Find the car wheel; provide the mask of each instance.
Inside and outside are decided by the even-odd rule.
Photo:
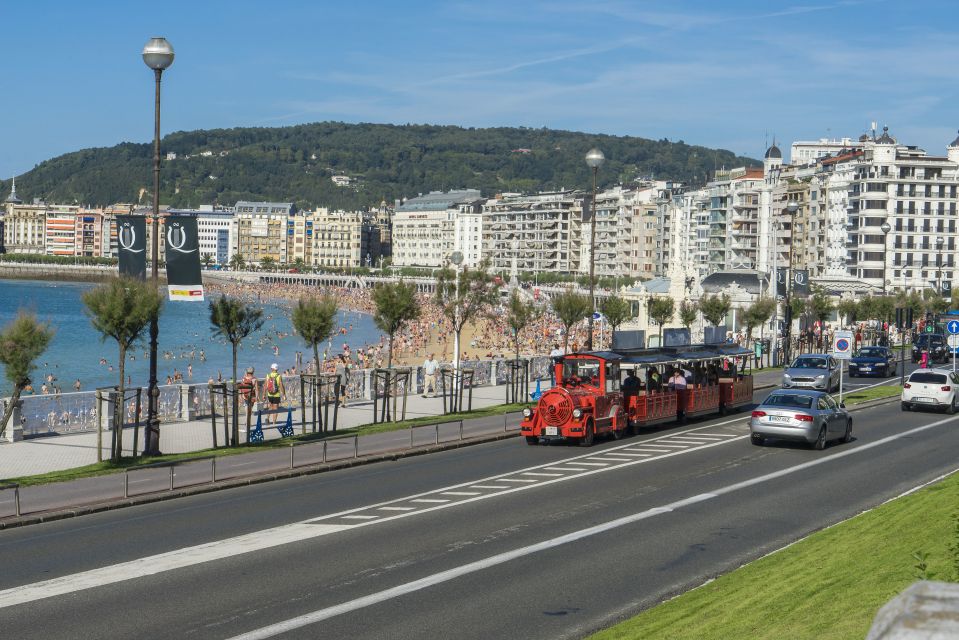
[[[841,440],[841,442],[845,443],[849,443],[852,439],[852,419],[847,419],[845,432]]]
[[[956,400],[955,395],[951,400],[947,408],[946,409],[946,413],[952,415],[956,413]]]
[[[756,446],[763,446],[765,442],[765,437],[760,434],[751,434],[751,440],[752,444]]]
[[[823,450],[826,448],[827,438],[827,430],[825,424],[821,429],[817,438],[813,446],[815,450]]]
[[[901,406],[902,411],[909,411],[911,410],[911,406],[907,402],[903,402],[902,401]]]
[[[526,442],[528,445],[533,446],[538,445],[539,439],[535,436],[526,436]]]

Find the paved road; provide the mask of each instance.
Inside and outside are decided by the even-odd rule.
[[[232,638],[261,629],[249,637],[458,638],[522,637],[575,638],[956,468],[959,449],[959,417],[900,412],[894,403],[855,413],[854,442],[820,451],[786,444],[758,448],[748,442],[744,414],[665,429],[586,450],[567,446],[528,447],[514,440],[99,514],[0,533],[0,622],[6,636],[21,638],[126,637],[151,638]]]

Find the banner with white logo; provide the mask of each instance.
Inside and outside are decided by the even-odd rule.
[[[165,226],[165,247],[167,282],[170,300],[204,301],[199,250],[197,219],[192,216],[167,216]]]
[[[128,277],[143,281],[146,275],[146,220],[144,216],[122,215],[117,215],[116,220],[118,249],[119,275]]]
[[[808,270],[795,270],[793,278],[793,292],[802,295],[808,295],[810,292]]]

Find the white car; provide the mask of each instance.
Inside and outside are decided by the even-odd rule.
[[[907,411],[918,408],[942,409],[951,414],[955,412],[958,404],[957,395],[959,388],[959,374],[943,369],[920,369],[912,372],[904,385],[901,396],[901,404],[902,410]]]

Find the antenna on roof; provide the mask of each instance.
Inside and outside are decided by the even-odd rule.
[[[876,139],[877,122],[873,121],[871,122],[872,140],[875,141]]]

